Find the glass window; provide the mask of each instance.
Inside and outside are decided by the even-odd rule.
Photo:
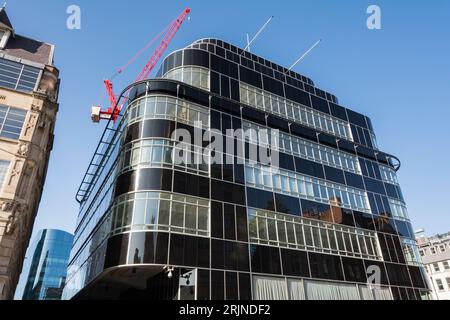
[[[436,279],[436,284],[439,291],[444,291],[445,289],[443,283],[441,279]]]
[[[438,263],[434,263],[433,266],[435,272],[439,272],[440,270],[439,264]]]
[[[140,200],[135,200],[134,211],[133,221],[133,225],[137,226],[142,225],[143,225],[145,221],[146,205],[146,201],[142,199],[138,199]]]
[[[158,223],[159,201],[155,199],[149,199],[151,200],[147,200],[146,213],[145,220],[145,224],[150,225],[154,225],[158,224]]]
[[[10,107],[4,105],[0,105],[0,137],[16,140],[18,140],[21,134],[23,125],[26,117],[27,111],[19,109]]]
[[[8,60],[0,57],[0,86],[15,90],[27,92],[33,92],[40,74],[40,69],[22,64],[17,62]]]
[[[162,200],[161,199],[159,209],[158,224],[161,225],[169,225],[170,213],[170,201]]]
[[[10,163],[9,161],[1,160],[0,161],[0,191],[2,190],[7,174],[9,169]]]

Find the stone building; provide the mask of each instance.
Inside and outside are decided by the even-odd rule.
[[[41,197],[54,137],[54,129],[58,105],[59,71],[53,65],[54,46],[16,34],[4,7],[0,11],[0,300],[12,299],[19,278]]]

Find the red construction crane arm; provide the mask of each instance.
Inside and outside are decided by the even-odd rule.
[[[172,24],[160,44],[143,69],[137,78],[135,82],[147,79],[150,73],[156,65],[161,57],[164,53],[173,38],[180,28],[182,24],[190,12],[190,8],[186,8],[183,12]]]
[[[156,50],[150,58],[137,78],[135,82],[147,79],[150,73],[156,65],[161,57],[164,53],[173,38],[190,12],[190,8],[186,8],[183,12],[170,26],[165,34],[163,39]],[[110,106],[106,111],[102,111],[100,106],[93,106],[91,115],[94,122],[98,122],[103,119],[109,120],[111,119],[115,122],[118,118],[121,112],[122,106],[118,104],[122,101],[118,101],[113,89],[113,85],[111,80],[105,80],[104,83],[108,96]],[[119,69],[118,73],[122,73],[124,69],[130,65],[137,57],[158,38],[155,38],[143,49],[138,52],[127,64],[124,68]]]
[[[110,101],[110,105],[113,109],[115,107],[117,103],[117,99],[113,91],[113,85],[111,81],[109,80],[104,80],[105,87],[108,95],[109,103]]]

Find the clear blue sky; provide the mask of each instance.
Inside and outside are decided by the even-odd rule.
[[[166,1],[48,0],[9,0],[7,11],[18,33],[56,44],[56,65],[61,71],[60,111],[57,122],[56,139],[44,192],[35,228],[59,228],[73,232],[78,211],[74,196],[104,127],[90,123],[90,106],[98,102],[102,89],[102,79],[110,75],[159,32],[186,6],[192,7],[191,20],[184,25],[170,46],[168,51],[184,47],[198,38],[217,37],[238,45],[244,45],[246,32],[253,34],[272,15],[276,16],[271,25],[253,47],[253,52],[287,67],[320,37],[325,41],[295,70],[313,79],[318,87],[336,94],[341,103],[372,118],[382,150],[396,155],[404,162],[399,176],[415,228],[425,228],[428,233],[450,232],[450,210],[448,204],[450,172],[449,168],[450,114],[450,25],[450,0],[418,1],[347,0],[343,1],[310,0],[306,1],[233,1]],[[369,4],[378,4],[382,11],[382,31],[369,31],[366,27],[366,10]],[[71,4],[80,5],[82,13],[82,30],[72,32],[66,28],[66,8]],[[145,61],[144,56],[116,82],[118,88],[135,78]]]

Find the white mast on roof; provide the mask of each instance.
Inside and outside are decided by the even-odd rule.
[[[290,71],[305,58],[306,58],[307,55],[321,43],[322,39],[320,39],[311,47],[296,61],[295,62],[295,63],[287,70]]]
[[[245,54],[243,53],[250,50],[250,48],[251,44],[256,40],[265,29],[272,20],[274,17],[275,16],[271,16],[268,20],[260,29],[252,39],[252,40],[249,41],[248,38],[249,38],[247,34],[247,45],[244,49],[244,50],[241,54],[241,55]]]

